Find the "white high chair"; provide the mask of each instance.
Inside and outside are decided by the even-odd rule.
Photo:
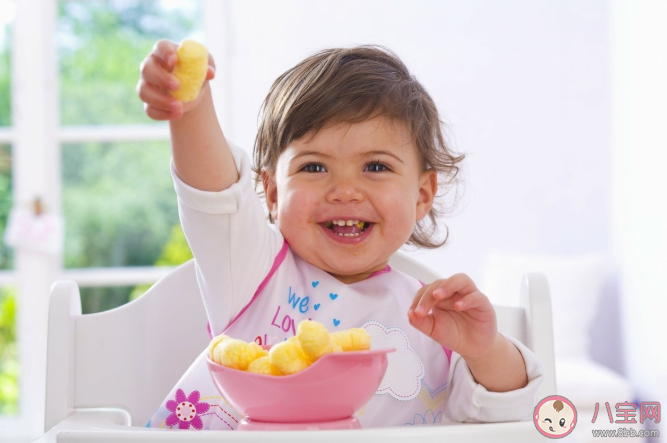
[[[159,281],[137,300],[112,310],[94,314],[82,315],[78,285],[71,281],[56,281],[51,292],[48,333],[45,427],[46,432],[37,442],[130,442],[265,441],[269,436],[265,431],[232,432],[228,431],[178,432],[144,427],[161,401],[209,341],[206,329],[207,320],[195,276],[193,261],[188,261]],[[320,431],[284,431],[269,434],[274,442],[352,442],[429,441],[502,442],[521,443],[545,439],[536,430],[532,421],[487,424],[449,423],[437,426],[380,428],[356,430]],[[522,307],[495,306],[499,330],[524,342],[544,364],[545,377],[535,401],[556,393],[550,296],[547,280],[543,274],[527,274],[521,283]],[[389,262],[391,266],[428,283],[440,277],[433,271],[403,253],[396,253]]]

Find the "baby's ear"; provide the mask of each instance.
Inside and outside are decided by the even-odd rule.
[[[419,194],[416,207],[416,218],[418,221],[423,219],[430,211],[433,206],[434,200],[437,193],[438,186],[437,171],[430,169],[423,172],[420,177]]]
[[[267,207],[271,216],[274,221],[277,219],[278,210],[277,193],[277,189],[274,176],[267,171],[268,170],[263,169],[261,173],[262,182],[266,201]]]

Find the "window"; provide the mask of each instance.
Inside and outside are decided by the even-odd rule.
[[[170,1],[71,1],[59,1],[57,25],[60,118],[64,136],[61,140],[62,210],[67,223],[64,262],[65,268],[90,268],[154,266],[169,243],[173,231],[179,229],[172,184],[168,173],[170,153],[165,123],[156,122],[146,117],[135,92],[139,64],[158,39],[165,38],[175,41],[194,35],[201,39],[201,3],[192,0]],[[83,313],[96,312],[117,306],[140,294],[140,288],[126,285],[100,286],[98,282],[95,286],[81,288]]]
[[[7,415],[12,416],[18,414],[18,384],[19,370],[17,346],[15,338],[16,332],[16,292],[11,279],[11,271],[13,267],[13,255],[11,250],[2,243],[0,247],[0,415]],[[0,238],[2,238],[12,204],[12,186],[11,111],[10,76],[11,28],[14,16],[14,2],[5,0],[0,0],[0,7]]]
[[[67,279],[79,282],[84,313],[108,310],[141,295],[152,283],[191,256],[178,222],[176,202],[169,174],[170,147],[167,124],[148,119],[135,92],[139,64],[160,37],[176,41],[189,37],[205,42],[213,53],[216,46],[210,32],[221,34],[220,28],[204,32],[204,12],[220,15],[223,5],[215,0],[0,0],[0,235],[4,230],[12,206],[30,207],[38,197],[44,204],[45,213],[61,214],[65,222],[65,238],[62,253],[50,256],[19,248],[13,250],[0,244],[0,426],[3,438],[33,439],[41,434],[43,423],[47,304],[43,301],[53,281]]]

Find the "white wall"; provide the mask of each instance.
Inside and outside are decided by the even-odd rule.
[[[256,130],[258,109],[274,78],[315,50],[333,46],[375,43],[386,45],[397,52],[434,98],[447,124],[452,147],[468,155],[462,171],[466,182],[456,214],[446,219],[451,239],[446,247],[417,256],[444,274],[466,272],[479,281],[484,255],[491,250],[564,253],[607,252],[610,248],[609,230],[610,128],[609,2],[568,0],[364,1],[340,0],[315,2],[300,0],[274,2],[239,0],[228,2],[228,52],[229,60],[228,85],[213,86],[228,96],[216,98],[229,106],[223,112],[228,137],[251,151]]]
[[[628,372],[641,398],[667,403],[667,350],[662,342],[667,335],[665,316],[667,312],[667,254],[667,85],[667,3],[660,1],[627,2],[616,0],[614,4],[613,22],[614,26],[614,96],[613,228],[614,252],[623,269],[622,290],[626,336],[624,344],[628,355]]]

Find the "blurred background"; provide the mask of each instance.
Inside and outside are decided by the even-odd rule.
[[[445,276],[467,272],[495,304],[518,305],[520,277],[528,271],[545,272],[552,287],[558,390],[575,404],[588,427],[618,429],[603,414],[591,425],[595,403],[667,401],[667,351],[659,344],[665,336],[667,249],[667,124],[667,30],[667,3],[655,0],[468,0],[361,1],[157,0],[0,0],[0,234],[5,236],[9,215],[23,212],[56,227],[51,239],[59,247],[48,249],[9,236],[0,249],[0,438],[27,439],[42,432],[46,318],[49,288],[54,280],[73,279],[79,283],[85,314],[115,308],[141,295],[151,284],[191,256],[179,226],[175,197],[168,171],[170,155],[167,126],[147,119],[135,91],[140,63],[158,38],[179,41],[188,36],[206,43],[219,68],[212,86],[219,117],[228,138],[251,153],[260,105],[274,78],[309,54],[326,47],[374,43],[394,49],[437,102],[451,148],[466,155],[459,185],[442,196],[448,210],[439,222],[450,233],[446,246],[434,251],[407,251]],[[660,426],[646,419],[636,429]],[[62,240],[57,234],[60,221],[64,223]]]

